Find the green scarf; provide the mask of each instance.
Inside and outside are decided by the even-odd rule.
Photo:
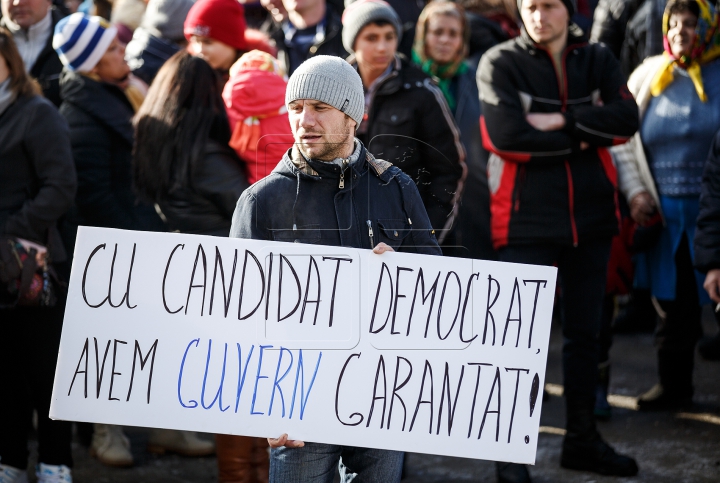
[[[413,62],[421,68],[426,74],[430,75],[440,88],[451,110],[454,112],[456,107],[457,102],[451,90],[451,83],[453,78],[457,75],[461,75],[468,71],[468,67],[464,62],[441,65],[430,59],[423,61],[417,53],[413,49],[412,56]]]

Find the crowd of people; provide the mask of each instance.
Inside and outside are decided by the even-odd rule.
[[[36,472],[39,483],[72,483],[71,423],[48,418],[73,249],[78,225],[329,245],[557,266],[559,274],[556,310],[562,325],[566,428],[560,465],[615,477],[637,475],[638,465],[631,456],[616,453],[596,430],[596,419],[612,416],[607,400],[615,297],[632,292],[655,307],[658,383],[637,398],[639,411],[674,411],[692,406],[695,348],[708,360],[720,360],[720,335],[702,339],[701,306],[720,302],[720,15],[709,0],[599,0],[529,0],[263,0],[243,3],[236,0],[3,0],[0,27],[0,309],[0,367],[17,367],[6,375],[4,388],[18,397],[0,399],[0,483],[27,483],[28,435],[35,410],[39,456]],[[338,468],[343,481],[401,481],[402,452],[287,440],[287,435],[267,439],[219,435],[212,441],[191,432],[151,429],[147,450],[197,456],[216,454],[220,482],[330,482]],[[78,425],[94,457],[107,466],[133,465],[130,443],[120,426]],[[532,476],[525,465],[497,463],[497,478],[500,483],[529,483]],[[10,276],[13,256],[35,271]]]

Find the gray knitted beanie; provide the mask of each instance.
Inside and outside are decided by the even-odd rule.
[[[298,99],[311,99],[320,101],[330,105],[343,112],[356,121],[358,128],[362,120],[364,113],[364,92],[361,78],[354,68],[344,60],[336,56],[318,55],[302,63],[294,72],[289,79],[286,91],[285,106]]]
[[[359,0],[348,5],[342,17],[343,30],[342,31],[342,37],[343,45],[348,52],[353,53],[355,41],[361,30],[368,24],[382,20],[389,22],[394,26],[398,39],[398,44],[401,40],[403,31],[401,20],[393,8],[387,3],[381,0]]]
[[[141,26],[151,34],[157,37],[176,42],[184,40],[184,35],[183,28],[185,19],[190,9],[194,4],[193,0],[149,0],[141,25]]]

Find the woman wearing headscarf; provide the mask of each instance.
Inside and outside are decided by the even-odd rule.
[[[449,0],[433,0],[422,10],[418,21],[412,55],[413,61],[437,83],[445,98],[460,132],[460,139],[465,149],[468,172],[459,212],[456,233],[456,243],[460,248],[454,254],[465,258],[495,259],[490,230],[489,192],[486,172],[488,153],[482,146],[479,124],[480,104],[475,73],[466,63],[470,36],[470,29],[462,6]]]
[[[693,240],[698,212],[703,167],[714,136],[720,127],[720,38],[718,30],[718,16],[713,5],[705,0],[671,0],[666,7],[663,22],[664,54],[646,59],[629,78],[628,87],[637,100],[641,119],[641,128],[631,142],[614,149],[621,190],[628,200],[632,217],[641,227],[651,224],[654,217],[662,217],[662,225],[658,224],[658,239],[646,253],[638,257],[636,272],[636,285],[649,287],[656,303],[660,321],[656,333],[659,383],[638,399],[638,409],[643,410],[676,410],[691,404],[693,392],[692,377],[695,345],[702,334],[701,321],[701,305],[709,302],[708,294],[703,290],[703,276],[693,269]]]

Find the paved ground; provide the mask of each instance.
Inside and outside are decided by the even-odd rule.
[[[616,396],[611,399],[616,406],[611,420],[600,424],[600,430],[616,449],[637,457],[641,470],[637,477],[621,480],[628,483],[642,482],[663,483],[720,483],[720,362],[712,363],[697,359],[695,377],[696,407],[692,412],[680,414],[654,413],[640,413],[632,409],[632,398],[655,383],[655,360],[651,334],[646,335],[616,336],[612,354],[613,359],[611,391]],[[81,483],[211,483],[216,481],[217,473],[214,458],[191,459],[174,456],[153,456],[143,451],[147,437],[144,429],[127,428],[132,443],[136,466],[130,469],[110,469],[102,466],[88,456],[86,448],[78,443],[74,443],[74,482]],[[554,395],[544,404],[536,465],[530,469],[534,482],[603,483],[618,481],[617,479],[561,469],[558,465],[564,424],[564,403],[561,397],[560,334],[556,326],[552,335],[547,380],[550,384],[548,392]],[[414,454],[409,454],[407,461],[407,476],[403,482],[431,483],[448,482],[495,482],[494,463],[484,461]],[[706,313],[705,333],[714,333],[719,329]]]

